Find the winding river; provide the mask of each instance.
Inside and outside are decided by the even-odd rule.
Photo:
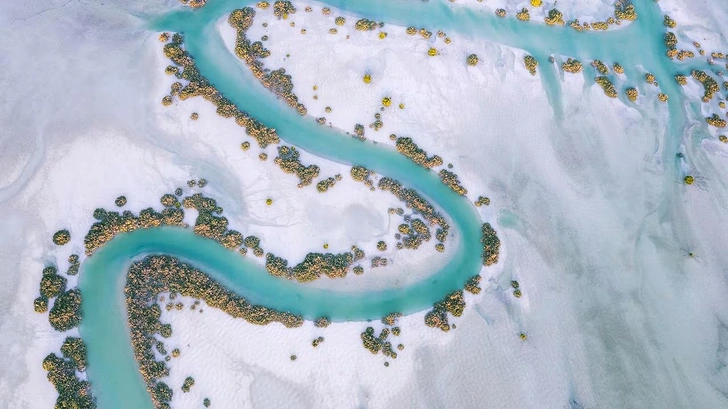
[[[88,375],[100,408],[151,408],[152,404],[134,358],[126,317],[123,288],[130,262],[148,254],[168,254],[191,264],[253,303],[302,315],[308,319],[326,315],[334,321],[377,319],[393,311],[411,313],[429,308],[445,294],[462,287],[468,278],[478,273],[481,267],[480,219],[471,203],[442,184],[436,174],[419,166],[389,147],[356,140],[329,128],[318,125],[312,117],[301,117],[262,86],[226,47],[214,24],[228,12],[254,2],[234,0],[212,0],[200,10],[183,10],[150,19],[150,28],[156,31],[182,32],[185,36],[185,47],[194,58],[201,73],[231,101],[267,126],[274,128],[283,140],[321,157],[348,164],[362,165],[420,192],[447,214],[460,243],[447,265],[426,279],[410,286],[375,292],[357,292],[353,289],[322,290],[269,275],[264,269],[211,241],[195,235],[189,230],[170,227],[137,231],[117,236],[83,263],[79,287],[84,295],[83,306],[84,317],[80,330],[88,349]],[[537,23],[523,24],[513,18],[499,19],[490,12],[453,8],[441,2],[375,0],[359,1],[329,0],[332,6],[373,19],[404,26],[431,27],[525,49],[544,63],[550,54],[567,55],[584,60],[597,59],[621,62],[630,78],[638,62],[655,74],[670,99],[671,126],[664,147],[665,162],[671,169],[665,183],[673,184],[678,167],[675,159],[685,119],[680,91],[672,80],[671,63],[663,54],[661,12],[652,1],[638,2],[639,20],[625,27],[606,32],[577,32],[567,27],[550,27]],[[561,96],[557,71],[542,63],[539,69],[551,102],[556,112]]]

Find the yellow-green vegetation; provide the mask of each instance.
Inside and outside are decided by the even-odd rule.
[[[706,122],[710,125],[718,128],[722,128],[726,127],[726,120],[725,120],[721,118],[716,114],[714,114],[710,117],[706,117]]]
[[[467,190],[461,185],[457,175],[453,172],[451,172],[445,169],[439,170],[439,176],[441,180],[444,184],[452,189],[452,190],[460,195],[467,195]]]
[[[684,75],[680,74],[676,74],[674,77],[676,81],[679,85],[683,86],[687,85],[687,77]]]
[[[704,91],[703,102],[709,102],[714,96],[714,95],[720,91],[718,83],[710,76],[703,71],[699,70],[693,70],[691,74],[692,77],[703,85]]]
[[[579,21],[580,20],[576,19],[570,22],[569,21],[569,26],[575,30],[577,31],[581,31],[585,29],[588,25],[588,23],[584,23],[584,27],[583,28]]]
[[[165,407],[172,398],[172,389],[159,379],[169,374],[169,369],[163,361],[156,361],[152,348],[156,344],[155,333],[167,338],[172,335],[171,325],[160,323],[161,308],[154,302],[158,294],[168,292],[203,300],[210,306],[221,310],[234,318],[241,318],[256,325],[264,325],[278,321],[288,328],[302,326],[303,318],[286,312],[279,312],[263,306],[254,305],[216,282],[203,273],[169,256],[150,256],[141,261],[134,262],[129,270],[124,293],[125,295],[131,339],[140,370],[155,407]]]
[[[355,181],[364,183],[368,187],[372,190],[374,190],[373,182],[370,178],[373,172],[362,166],[356,165],[351,168],[350,175]]]
[[[530,16],[529,12],[527,8],[522,8],[521,11],[516,14],[517,19],[523,21],[528,21],[530,20]]]
[[[168,75],[173,75],[177,74],[179,70],[178,67],[171,65],[166,67],[165,72]]]
[[[489,266],[498,262],[500,246],[500,241],[495,231],[489,223],[484,223],[481,230],[481,242],[483,246],[483,251],[482,256],[484,266]]]
[[[59,246],[65,245],[69,242],[71,238],[70,233],[68,230],[65,229],[57,231],[53,236],[52,239],[53,243]]]
[[[597,71],[598,72],[603,75],[607,75],[609,71],[607,66],[602,61],[598,60],[594,60],[591,64]]]
[[[397,150],[404,155],[417,164],[426,168],[431,168],[443,165],[443,159],[439,155],[428,156],[426,151],[419,148],[417,144],[410,137],[398,137],[395,144]]]
[[[303,261],[292,268],[288,267],[288,261],[282,258],[276,256],[272,253],[266,254],[266,268],[271,275],[289,278],[302,282],[309,282],[320,278],[323,273],[330,278],[336,278],[345,277],[354,261],[354,254],[349,252],[338,254],[307,253]]]
[[[652,84],[654,84],[656,80],[654,75],[650,73],[646,73],[645,78],[647,83]]]
[[[399,199],[405,202],[407,206],[424,217],[432,225],[439,225],[440,227],[437,231],[436,235],[437,241],[444,241],[449,231],[449,225],[441,214],[415,190],[403,187],[399,182],[390,178],[384,177],[379,180],[378,185],[380,189],[391,192]]]
[[[718,138],[720,142],[724,143],[728,143],[728,137],[725,135],[720,135]]]
[[[633,4],[629,1],[617,1],[615,4],[615,17],[620,20],[624,20],[633,21],[637,19],[637,15]]]
[[[379,113],[375,113],[375,121],[368,126],[376,131],[380,130],[384,125],[383,121],[381,119],[381,114]],[[383,100],[383,104],[386,103],[390,105],[384,105],[386,106],[392,105],[391,104],[391,99],[386,98],[384,99]]]
[[[636,101],[638,96],[638,92],[637,89],[633,88],[627,88],[625,92],[627,96],[630,101],[634,102]]]
[[[378,241],[377,244],[377,249],[380,251],[385,251],[387,250],[387,246],[386,242],[382,241]]]
[[[301,115],[306,115],[307,111],[304,105],[298,102],[298,98],[293,92],[293,85],[291,77],[283,68],[275,70],[266,70],[260,60],[269,56],[271,52],[264,48],[263,44],[259,41],[251,43],[246,36],[246,32],[252,23],[255,13],[254,9],[247,7],[246,8],[234,10],[228,20],[229,24],[237,30],[235,52],[238,57],[243,60],[256,78],[267,88],[281,98]],[[289,15],[285,12],[294,7],[288,2],[275,1],[274,6],[274,14],[278,9],[282,14],[278,17]]]
[[[184,211],[174,208],[166,208],[160,213],[156,212],[150,208],[141,211],[138,217],[127,211],[122,214],[115,212],[108,212],[103,209],[96,209],[93,217],[100,221],[93,224],[89,232],[84,240],[87,255],[91,255],[95,250],[110,240],[115,235],[122,232],[127,232],[142,228],[157,227],[163,225],[172,225],[179,226],[183,224]]]
[[[668,95],[667,95],[663,93],[659,93],[658,95],[658,99],[662,102],[667,102],[668,100]]]
[[[279,18],[287,18],[287,16],[296,12],[296,8],[293,5],[291,1],[283,0],[279,0],[274,2],[273,11],[274,15]]]
[[[188,0],[182,0],[183,3],[188,3],[188,5],[192,8],[200,8],[207,4],[207,0],[192,0],[186,1]]]
[[[690,185],[694,183],[694,177],[690,175],[684,177],[684,183],[688,185]]]
[[[56,299],[49,313],[49,321],[52,327],[56,330],[62,332],[69,330],[78,326],[82,318],[81,301],[81,293],[79,289],[73,289],[61,293]]]
[[[385,32],[380,32],[378,35],[379,39],[383,39],[387,37],[387,33]]]
[[[86,347],[81,338],[73,337],[67,337],[64,341],[61,347],[61,352],[65,358],[69,359],[74,365],[77,371],[84,372],[87,365],[87,352]]]
[[[581,62],[577,60],[572,58],[568,58],[567,61],[562,64],[562,69],[566,72],[574,73],[578,73],[582,71],[582,64]]]
[[[526,55],[524,58],[524,62],[527,69],[531,75],[535,75],[538,64],[538,63],[534,57],[530,55]]]
[[[48,308],[48,299],[41,296],[37,297],[34,301],[34,311],[38,313],[43,313],[47,312]]]
[[[475,203],[474,203],[476,207],[479,207],[483,205],[487,206],[490,204],[490,200],[488,197],[480,196],[479,196]]]
[[[464,311],[465,303],[463,296],[463,291],[459,290],[446,295],[442,301],[439,301],[433,305],[433,309],[425,315],[425,324],[430,327],[438,328],[446,332],[450,330],[450,327],[447,313],[449,313],[456,317],[460,317]]]
[[[600,85],[604,92],[608,97],[615,98],[617,97],[617,90],[607,76],[599,76],[595,78],[595,82]]]
[[[339,181],[342,179],[341,175],[336,174],[336,176],[328,178],[318,182],[316,188],[317,186],[317,191],[322,193],[327,191],[331,188]]]
[[[366,139],[364,135],[365,131],[364,126],[361,124],[355,124],[354,131],[354,137],[362,141]]]
[[[387,259],[380,256],[376,256],[371,259],[371,267],[374,268],[383,267],[387,265],[388,261]]]
[[[320,317],[314,320],[314,325],[319,328],[324,328],[328,327],[331,323],[330,319],[327,317]]]
[[[382,340],[374,335],[374,330],[372,327],[368,327],[365,331],[361,333],[361,337],[364,347],[368,350],[374,354],[378,353],[382,350],[383,344]]]
[[[372,31],[379,27],[378,23],[374,21],[365,18],[358,20],[355,24],[355,29],[361,31]]]
[[[232,102],[227,99],[200,74],[192,58],[182,47],[183,39],[181,35],[175,34],[172,41],[164,46],[164,52],[166,57],[171,59],[173,63],[182,68],[180,77],[190,82],[178,92],[180,100],[185,100],[192,97],[201,96],[216,105],[218,115],[228,118],[235,118],[237,124],[245,128],[245,132],[256,140],[262,148],[272,143],[278,143],[279,139],[274,130],[266,127],[259,122],[237,108]],[[229,23],[239,30],[250,27],[254,13],[252,7],[245,10],[234,10],[229,17]]]
[[[415,27],[411,26],[410,26],[406,28],[406,34],[410,35],[414,35],[417,34],[417,29]]]
[[[300,188],[311,184],[314,178],[318,177],[320,169],[317,165],[304,166],[300,161],[300,152],[286,145],[278,147],[278,156],[274,159],[274,163],[278,165],[284,172],[298,175],[299,180],[298,187]]]
[[[342,26],[344,25],[346,21],[344,17],[343,17],[340,16],[335,18],[335,24],[338,26]]]
[[[439,54],[436,48],[432,47],[430,49],[429,47],[428,54],[429,56],[433,57]]]
[[[556,25],[561,26],[565,25],[565,21],[563,19],[563,14],[557,9],[551,9],[548,13],[547,17],[544,18],[545,23],[548,25]]]
[[[382,105],[385,107],[390,107],[392,102],[392,101],[391,97],[387,96],[386,96],[382,98]]]
[[[502,18],[506,16],[506,10],[501,8],[499,8],[495,10],[495,13],[497,16]]]
[[[616,61],[613,65],[613,71],[618,74],[624,74],[624,68],[617,62]]]
[[[476,275],[470,278],[469,278],[465,285],[465,291],[467,291],[473,294],[479,294],[482,290],[479,286],[479,284],[481,280],[482,279],[480,275]]]
[[[320,336],[318,337],[312,341],[312,345],[314,348],[321,344],[324,340],[324,337]]]
[[[171,96],[168,95],[168,96],[163,97],[161,102],[163,106],[169,106],[171,105],[173,101]]]
[[[165,194],[160,198],[160,202],[163,206],[168,207],[174,207],[178,202],[177,198],[175,195],[169,194]]]
[[[478,56],[475,54],[471,54],[467,57],[466,61],[469,66],[475,66],[478,64],[479,60]]]
[[[675,28],[676,24],[676,23],[669,15],[665,15],[664,18],[663,22],[664,26],[668,27],[669,28]]]
[[[364,83],[368,84],[371,83],[372,78],[370,74],[365,74],[363,77],[363,79]]]
[[[123,207],[127,202],[127,198],[124,196],[120,196],[115,199],[115,203],[117,207]]]
[[[678,61],[679,60],[683,60],[686,58],[692,58],[696,55],[691,51],[685,50],[679,50],[677,54]]]
[[[667,48],[670,49],[674,49],[676,46],[678,42],[676,35],[672,32],[668,31],[664,36],[664,42]]]
[[[268,8],[270,4],[269,3],[268,1],[261,1],[256,4],[256,7],[264,10]]]
[[[382,317],[381,322],[385,325],[391,326],[395,325],[397,319],[403,316],[403,314],[399,312],[395,312],[391,313],[386,315],[387,316]],[[396,335],[399,335],[399,328]]]
[[[410,225],[404,224],[400,225],[399,228],[400,232],[405,235],[402,238],[402,243],[403,248],[414,249],[418,249],[421,244],[430,240],[431,238],[431,232],[427,225],[419,218],[407,218],[410,216],[406,216],[405,221],[409,221]]]
[[[181,390],[185,393],[189,392],[191,387],[195,384],[193,383],[195,383],[193,378],[188,376],[189,377],[186,377],[181,388]]]
[[[48,267],[43,270],[43,275],[40,282],[40,294],[41,298],[49,299],[54,298],[63,293],[66,289],[67,280],[63,277],[57,274],[56,273],[56,267]]]
[[[70,254],[72,255],[68,256],[68,261],[69,265],[68,267],[68,271],[66,271],[66,275],[73,276],[77,275],[78,274],[78,270],[81,266],[81,264],[78,260],[78,255],[76,254]]]
[[[49,381],[53,384],[58,393],[56,401],[55,408],[62,409],[68,408],[81,409],[96,409],[96,403],[91,390],[89,381],[79,379],[76,375],[77,366],[75,362],[69,359],[62,358],[53,353],[45,357],[42,363],[43,369],[48,372],[47,377]]]

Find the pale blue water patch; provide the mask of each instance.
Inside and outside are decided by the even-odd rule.
[[[270,276],[260,267],[223,248],[188,231],[172,228],[142,230],[118,236],[84,263],[79,283],[84,299],[84,318],[80,331],[88,346],[89,358],[88,375],[101,408],[129,407],[145,408],[152,407],[131,348],[122,291],[126,271],[132,260],[146,254],[167,254],[187,261],[251,302],[313,318],[327,315],[335,321],[377,319],[393,310],[409,313],[427,308],[445,294],[462,286],[465,280],[480,270],[480,220],[471,203],[442,184],[435,174],[416,165],[390,148],[356,140],[315,123],[312,118],[302,117],[265,90],[235,56],[228,51],[213,24],[227,12],[253,3],[234,0],[214,0],[202,9],[173,12],[154,21],[153,29],[181,32],[185,35],[185,45],[205,77],[240,108],[270,127],[275,128],[282,139],[317,155],[348,164],[359,164],[400,181],[406,186],[416,189],[445,211],[452,221],[454,234],[460,234],[460,246],[446,266],[426,279],[407,287],[362,293],[350,289],[324,290]],[[680,90],[672,80],[673,67],[663,52],[661,11],[652,1],[636,3],[639,19],[626,27],[606,32],[577,32],[571,28],[522,23],[513,18],[499,19],[489,11],[474,11],[437,2],[426,3],[383,0],[355,1],[331,0],[329,4],[366,17],[391,23],[444,30],[524,49],[542,60],[551,53],[572,56],[587,64],[590,59],[621,62],[623,66],[641,64],[656,76],[664,92],[670,95],[670,123],[663,151],[666,167],[665,198],[677,197],[679,184],[674,183],[678,170],[675,158],[685,120]],[[559,77],[552,71],[544,72],[541,77],[553,105],[560,97]],[[513,229],[521,226],[518,215],[503,213],[500,221]],[[667,203],[659,208],[666,214],[677,209]]]

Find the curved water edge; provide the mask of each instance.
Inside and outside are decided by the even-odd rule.
[[[153,23],[154,29],[181,32],[185,35],[185,47],[194,58],[201,73],[231,101],[267,126],[275,128],[282,139],[315,154],[335,161],[361,165],[399,181],[423,194],[447,214],[455,226],[454,233],[462,235],[452,260],[436,274],[409,287],[362,293],[343,289],[339,291],[318,289],[271,276],[262,268],[213,242],[195,235],[191,231],[172,227],[136,231],[117,236],[84,263],[79,285],[84,297],[81,333],[88,347],[88,375],[100,408],[122,407],[151,408],[152,404],[135,360],[128,331],[122,287],[131,261],[146,254],[167,254],[187,262],[253,303],[302,315],[308,319],[327,315],[334,321],[373,319],[394,311],[409,313],[428,308],[448,292],[461,288],[467,278],[477,273],[481,267],[480,220],[471,203],[442,184],[435,174],[418,166],[389,147],[355,140],[315,123],[312,118],[301,117],[259,84],[242,64],[227,50],[214,25],[226,12],[254,3],[249,1],[215,0],[202,9],[171,12]],[[656,76],[669,96],[670,121],[663,152],[666,167],[666,196],[673,197],[678,187],[670,186],[678,169],[674,156],[679,147],[685,116],[679,88],[670,81],[669,60],[660,54],[661,40],[654,29],[662,16],[657,5],[638,4],[639,19],[626,27],[606,32],[577,32],[569,28],[521,23],[512,18],[500,19],[489,13],[451,7],[439,2],[419,3],[417,13],[405,2],[331,0],[326,2],[343,10],[402,25],[431,26],[523,49],[536,55],[561,54],[583,59],[602,59],[627,64],[640,62]],[[663,211],[675,210],[663,205]]]
[[[345,289],[341,291],[317,289],[270,275],[265,269],[210,240],[197,236],[189,230],[171,227],[142,230],[118,235],[83,263],[79,286],[84,297],[83,308],[84,317],[80,329],[88,350],[88,376],[100,407],[153,407],[134,357],[127,321],[123,290],[126,274],[132,260],[146,254],[163,254],[176,257],[202,271],[252,303],[300,315],[307,319],[327,316],[333,321],[378,319],[391,312],[413,313],[429,308],[446,294],[463,288],[465,282],[482,268],[480,236],[481,223],[473,204],[441,183],[435,173],[421,167],[389,147],[356,140],[317,124],[310,118],[303,118],[268,92],[226,48],[214,25],[221,15],[212,13],[192,27],[173,30],[185,32],[185,48],[193,56],[201,73],[231,101],[267,126],[274,128],[282,139],[317,155],[341,162],[360,165],[397,180],[424,195],[447,214],[454,225],[453,233],[461,235],[459,243],[447,265],[428,278],[407,287],[378,291],[358,292]]]
[[[152,407],[136,362],[128,329],[123,287],[128,269],[132,261],[148,254],[163,254],[175,257],[194,266],[250,302],[281,311],[289,311],[310,320],[322,316],[329,316],[333,321],[377,319],[395,310],[410,313],[425,309],[442,296],[445,288],[454,289],[463,288],[459,274],[447,274],[451,270],[445,269],[438,274],[413,286],[373,292],[337,291],[318,289],[292,281],[272,276],[262,267],[232,251],[224,248],[215,241],[198,236],[189,229],[174,227],[161,227],[120,234],[100,249],[83,264],[80,286],[83,296],[83,319],[80,332],[88,347],[88,374],[100,407],[115,407],[116,402],[134,403],[133,407]],[[465,254],[457,254],[454,263]]]

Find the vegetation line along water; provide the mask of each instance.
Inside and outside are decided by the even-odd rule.
[[[455,225],[454,233],[460,235],[459,247],[451,253],[453,257],[443,268],[426,279],[407,287],[370,292],[356,292],[352,289],[322,290],[271,276],[263,268],[245,260],[211,240],[202,238],[187,230],[172,228],[146,229],[120,235],[105,245],[84,263],[79,287],[84,295],[83,309],[84,317],[80,330],[88,349],[88,373],[99,407],[108,408],[120,407],[151,408],[152,404],[135,359],[127,323],[122,289],[131,260],[146,254],[164,254],[176,257],[207,273],[214,279],[251,302],[281,311],[289,311],[309,319],[326,316],[335,321],[378,319],[391,312],[411,313],[429,308],[446,294],[462,288],[467,280],[482,268],[480,236],[481,221],[472,204],[442,184],[436,174],[417,165],[391,148],[355,140],[328,128],[319,126],[313,119],[301,117],[261,86],[227,49],[214,24],[228,12],[243,5],[219,0],[201,10],[172,13],[157,23],[156,29],[184,33],[187,51],[193,56],[201,73],[231,101],[267,126],[274,128],[282,139],[314,154],[344,163],[362,165],[383,175],[399,180],[403,185],[415,189],[442,208]]]
[[[80,330],[88,349],[88,375],[101,408],[131,407],[151,408],[152,404],[134,358],[127,324],[122,290],[126,273],[132,260],[144,254],[168,254],[190,263],[251,302],[313,318],[327,315],[334,321],[376,319],[394,311],[410,313],[428,308],[445,294],[458,289],[481,268],[480,220],[471,203],[442,184],[435,174],[415,164],[392,149],[352,139],[326,127],[321,127],[311,118],[301,117],[261,86],[227,49],[214,24],[228,12],[253,3],[228,0],[214,0],[202,9],[171,12],[151,22],[153,30],[181,32],[185,35],[185,45],[203,76],[237,106],[266,125],[275,129],[282,139],[314,154],[336,161],[364,166],[418,191],[438,205],[451,219],[460,243],[447,265],[429,278],[408,287],[361,293],[349,290],[321,290],[270,276],[263,269],[208,240],[181,229],[165,228],[142,230],[118,236],[84,263],[80,286],[84,297],[83,310],[85,315]],[[518,24],[512,19],[498,19],[491,15],[449,7],[441,2],[418,3],[414,14],[410,3],[375,0],[357,2],[330,0],[331,5],[372,18],[404,25],[432,26],[532,51],[565,55],[583,59],[596,58],[633,65],[639,63],[655,72],[662,84],[670,84],[667,65],[659,55],[658,6],[640,4],[641,20],[619,30],[587,33],[536,24]],[[675,151],[684,119],[677,88],[672,85],[670,107],[674,130],[669,131],[665,155]],[[558,76],[548,76],[545,80],[558,81]]]

